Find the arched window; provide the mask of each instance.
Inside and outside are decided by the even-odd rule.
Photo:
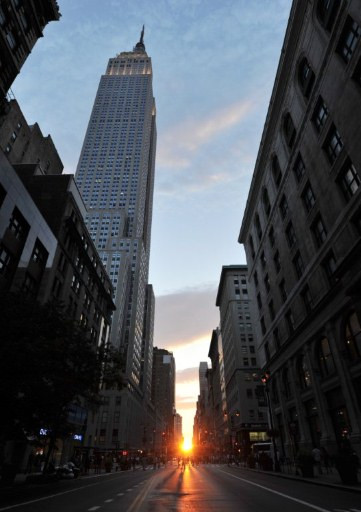
[[[340,0],[318,0],[317,5],[317,18],[321,24],[326,30],[331,31],[333,24],[335,20],[340,3]]]
[[[261,240],[263,232],[262,233],[262,229],[259,216],[258,213],[256,213],[255,218],[255,226],[256,230],[259,240]]]
[[[304,96],[308,98],[312,89],[315,79],[315,75],[307,59],[308,58],[303,58],[300,63],[298,67],[298,79],[300,87]]]
[[[289,373],[287,368],[283,369],[282,378],[283,392],[286,398],[290,398],[291,394],[291,389],[289,379]]]
[[[328,339],[325,337],[319,341],[317,351],[317,356],[319,368],[322,376],[324,378],[334,373],[335,371],[335,366],[333,356],[329,344]]]
[[[278,188],[280,184],[282,177],[282,173],[281,169],[277,155],[274,155],[272,159],[271,166],[272,170],[272,174],[276,187]]]
[[[296,134],[296,130],[291,116],[289,112],[288,111],[284,117],[283,124],[283,130],[286,142],[289,148],[292,148],[295,140]]]
[[[298,359],[297,364],[297,371],[300,384],[302,389],[306,389],[310,387],[311,387],[311,377],[306,360],[305,356],[301,355]]]
[[[361,329],[359,321],[357,315],[354,311],[348,318],[346,323],[345,336],[345,340],[348,356],[351,361],[355,361],[360,359],[361,355]]]
[[[267,189],[265,186],[263,189],[262,198],[264,209],[267,216],[268,217],[270,213],[271,209],[271,206]]]

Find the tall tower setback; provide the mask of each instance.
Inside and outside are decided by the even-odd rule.
[[[144,339],[147,303],[152,308],[152,302],[146,300],[148,282],[156,142],[156,112],[152,86],[152,61],[145,51],[143,26],[140,39],[131,52],[123,52],[109,59],[105,74],[101,77],[76,172],[76,181],[88,210],[86,221],[89,231],[114,286],[114,301],[117,308],[112,320],[111,342],[124,355],[124,369],[127,381],[128,399],[122,400],[121,417],[137,417],[129,409],[131,401],[142,401],[147,383],[151,380],[151,375],[143,375],[144,371],[151,372],[151,368],[142,361],[142,353],[150,353],[144,346],[152,341],[152,333],[148,332],[148,341]],[[121,427],[118,442],[113,434],[111,445],[130,441],[127,433]],[[109,424],[105,431],[113,432],[119,428]]]

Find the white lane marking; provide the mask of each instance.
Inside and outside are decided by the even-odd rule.
[[[130,492],[134,489],[131,488],[129,489],[127,489],[126,492]]]
[[[124,496],[124,493],[118,493],[117,496]]]
[[[100,508],[100,506],[95,506],[93,507],[88,509],[88,512],[91,512],[96,510]]]
[[[295,498],[291,496],[261,485],[243,478],[238,477],[227,472],[222,470],[217,470],[229,476],[237,479],[244,482],[259,488],[263,489],[279,496],[281,496],[295,502],[302,504],[320,512],[331,512],[327,509],[325,509],[317,506],[311,503]]]
[[[105,503],[110,503],[114,501],[114,499],[108,499],[103,502]]]
[[[92,484],[88,484],[84,486],[69,490],[61,492],[56,494],[50,495],[33,500],[12,505],[1,508],[0,507],[0,512],[1,512],[12,509],[42,501],[53,498],[70,493],[85,489],[86,488],[104,484],[102,483],[104,482],[97,482]]]

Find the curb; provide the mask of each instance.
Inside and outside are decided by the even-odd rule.
[[[236,466],[237,469],[243,469],[247,471],[252,472],[264,474],[276,477],[281,478],[308,483],[314,485],[318,485],[326,487],[334,488],[340,490],[348,492],[361,493],[361,484],[359,484],[359,487],[351,486],[347,486],[345,485],[322,481],[318,481],[314,479],[300,477],[295,475],[290,475],[282,473],[265,471],[243,467]]]

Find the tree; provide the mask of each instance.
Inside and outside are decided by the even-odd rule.
[[[70,404],[85,402],[93,405],[99,403],[99,386],[102,380],[108,386],[122,386],[121,361],[119,354],[107,347],[96,348],[85,330],[68,318],[63,307],[57,303],[40,304],[35,301],[31,301],[18,294],[9,294],[0,298],[0,331],[1,335],[0,350],[0,400],[2,415],[0,426],[0,444],[10,440],[24,440],[39,437],[40,429],[45,429],[50,435],[51,442],[68,434],[72,426],[68,424],[68,409]]]

